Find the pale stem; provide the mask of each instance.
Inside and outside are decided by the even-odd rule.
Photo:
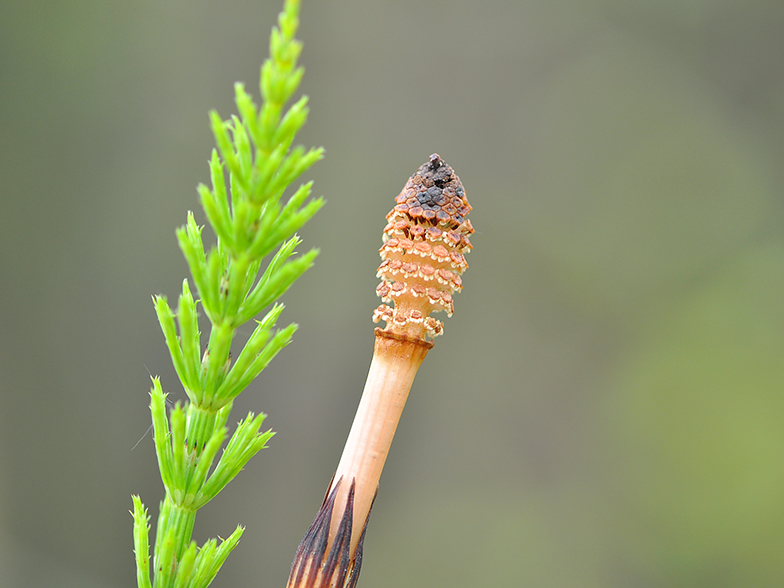
[[[353,557],[374,499],[384,464],[411,387],[418,369],[432,346],[431,342],[398,336],[376,328],[376,339],[373,357],[362,397],[341,458],[333,480],[333,485],[342,479],[337,495],[330,525],[329,546],[333,543],[337,529],[344,512],[352,479],[356,483],[354,499],[353,525],[349,556]],[[327,493],[332,492],[332,485]]]

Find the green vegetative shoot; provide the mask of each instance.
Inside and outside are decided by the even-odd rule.
[[[234,400],[290,341],[297,325],[275,326],[284,307],[276,301],[313,263],[317,250],[298,255],[294,252],[301,241],[295,233],[322,207],[323,199],[310,197],[312,182],[301,185],[286,199],[283,193],[302,173],[324,156],[321,148],[292,147],[293,140],[308,118],[307,96],[285,107],[299,86],[304,70],[297,63],[303,45],[294,38],[299,24],[299,0],[287,0],[270,40],[270,55],[261,68],[261,107],[256,105],[241,83],[234,85],[238,115],[225,122],[214,110],[209,115],[217,146],[209,162],[212,187],[197,186],[207,221],[217,237],[216,244],[205,250],[202,229],[189,212],[185,226],[177,230],[177,238],[192,274],[192,283],[185,279],[175,311],[164,296],[154,296],[154,306],[176,371],[189,400],[176,404],[167,414],[166,397],[158,378],[152,378],[151,403],[155,448],[165,492],[157,523],[150,576],[149,516],[138,495],[133,497],[134,539],[138,588],[207,587],[244,532],[240,525],[224,541],[210,540],[199,548],[191,538],[196,512],[218,494],[274,434],[261,429],[265,415],[249,413],[237,426],[227,443],[229,414]],[[252,334],[234,358],[230,348],[239,327],[255,321]],[[199,329],[197,303],[209,323],[209,338],[203,348]]]

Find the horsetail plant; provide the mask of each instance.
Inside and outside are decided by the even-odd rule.
[[[274,434],[260,430],[266,415],[250,413],[238,424],[219,458],[218,454],[228,435],[227,424],[233,401],[291,340],[296,324],[275,329],[283,308],[276,300],[313,264],[317,250],[295,255],[300,239],[295,233],[323,206],[322,198],[310,199],[312,182],[302,185],[286,200],[283,193],[306,170],[324,156],[321,148],[292,147],[293,140],[308,118],[307,97],[303,96],[285,111],[286,104],[299,87],[304,68],[297,65],[302,46],[294,37],[299,23],[299,0],[287,0],[270,37],[270,56],[261,67],[261,107],[256,105],[241,83],[234,85],[239,115],[226,122],[214,111],[209,114],[216,145],[209,163],[212,187],[198,185],[198,192],[208,222],[217,237],[217,243],[206,251],[202,231],[191,212],[184,227],[177,230],[178,243],[190,268],[193,284],[186,279],[175,311],[164,296],[154,296],[154,306],[175,368],[189,401],[175,404],[167,416],[166,399],[159,378],[153,378],[151,397],[154,443],[165,492],[156,527],[151,579],[149,547],[149,516],[138,495],[133,497],[134,541],[138,588],[199,588],[208,586],[244,532],[241,525],[219,544],[214,538],[199,548],[191,538],[196,512],[218,494]],[[236,358],[232,358],[231,347],[239,327],[255,320],[254,330]],[[197,302],[209,323],[209,337],[203,350],[199,328]],[[267,308],[266,316],[256,319]],[[266,266],[264,260],[274,252]]]
[[[429,314],[435,311],[445,311],[450,317],[454,309],[452,295],[463,289],[461,276],[468,267],[464,255],[472,249],[468,236],[475,231],[466,216],[471,209],[459,178],[438,154],[434,154],[410,178],[396,199],[396,205],[387,216],[378,275],[382,280],[376,291],[384,302],[392,302],[395,308],[382,304],[374,313],[373,322],[386,321],[385,329],[375,328],[375,347],[364,390],[341,458],[317,515],[299,546],[292,565],[287,588],[355,588],[359,576],[365,532],[384,464],[416,373],[433,344],[432,338],[442,333],[443,324]]]

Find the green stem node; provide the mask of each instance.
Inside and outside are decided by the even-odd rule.
[[[186,434],[187,443],[190,450],[195,450],[197,456],[201,453],[205,446],[212,436],[215,429],[218,416],[218,411],[210,407],[199,407],[190,402],[187,407]]]
[[[179,561],[191,539],[196,514],[196,510],[191,508],[176,505],[168,495],[164,500],[161,515],[161,520],[165,520],[165,527],[174,533],[174,545],[175,561]]]

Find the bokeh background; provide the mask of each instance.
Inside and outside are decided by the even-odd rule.
[[[385,215],[409,175],[435,151],[458,171],[474,209],[475,248],[453,316],[418,376],[387,465],[366,540],[362,587],[428,586],[537,587],[781,587],[784,581],[784,5],[780,0],[579,1],[509,0],[304,0],[300,35],[312,114],[300,143],[325,146],[327,157],[306,176],[329,204],[302,232],[307,246],[321,247],[318,263],[285,297],[285,319],[301,324],[295,340],[237,402],[236,421],[249,410],[266,412],[278,436],[196,520],[199,542],[245,523],[247,531],[213,586],[283,587],[297,543],[316,511],[345,441],[372,352],[377,255]],[[152,293],[176,296],[187,271],[173,235],[189,209],[198,209],[195,185],[208,180],[208,109],[234,113],[232,84],[239,79],[255,90],[279,0],[158,0],[3,2],[0,16],[0,586],[123,588],[135,585],[129,495],[138,492],[154,513],[163,492],[149,434],[131,451],[148,427],[149,374],[158,374],[174,399],[183,398],[151,307]]]

